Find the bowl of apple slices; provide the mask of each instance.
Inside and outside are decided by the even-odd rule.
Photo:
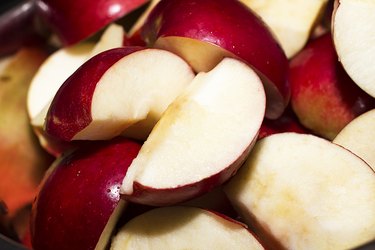
[[[373,155],[375,116],[374,65],[375,3],[363,0],[278,1],[218,0],[63,0],[15,1],[11,7],[4,4],[0,20],[0,179],[0,249],[59,250],[185,249],[375,249],[375,159]]]

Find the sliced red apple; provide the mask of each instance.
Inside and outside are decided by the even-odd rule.
[[[264,82],[267,96],[267,117],[276,118],[281,115],[289,99],[290,90],[287,80],[287,59],[282,49],[269,30],[264,24],[247,6],[236,0],[166,0],[158,3],[150,14],[142,29],[142,36],[149,45],[169,50],[179,55],[192,65],[196,72],[209,71],[225,57],[233,57],[243,60],[261,74]]]
[[[127,128],[135,123],[142,128],[138,133],[146,137],[165,109],[174,99],[193,79],[194,75],[189,65],[179,57],[170,52],[158,49],[147,49],[139,47],[125,47],[106,51],[92,58],[79,68],[61,87],[53,100],[46,118],[45,128],[48,134],[65,141],[76,140],[88,140],[109,139],[121,134]]]
[[[161,205],[172,204],[193,198],[208,191],[229,179],[238,169],[251,149],[256,140],[257,134],[263,119],[265,107],[265,99],[263,87],[261,81],[254,71],[245,64],[235,59],[226,58],[208,73],[200,72],[187,89],[170,105],[154,128],[144,144],[139,154],[130,167],[128,172],[124,179],[121,191],[125,198],[140,203],[151,205]]]
[[[242,217],[250,224],[257,228],[256,232],[266,238],[269,243],[278,243],[278,249],[352,249],[374,239],[375,235],[375,172],[361,159],[349,151],[331,142],[312,135],[289,133],[283,133],[266,137],[258,142],[251,153],[248,159],[224,190]]]
[[[125,33],[124,29],[121,25],[115,24],[110,24],[105,30],[100,39],[96,44],[92,51],[91,52],[90,58],[106,50],[112,49],[113,48],[122,47],[122,46],[124,42]]]
[[[117,220],[123,211],[125,203],[120,202],[119,188],[129,165],[140,149],[140,144],[124,139],[117,139],[111,141],[92,144],[58,158],[45,177],[41,185],[39,193],[33,205],[31,220],[31,234],[33,249],[38,250],[60,250],[64,249],[75,250],[89,250],[100,249],[104,250],[116,225]]]
[[[340,61],[347,72],[354,81],[365,91],[372,96],[375,97],[375,73],[375,64],[372,62],[375,54],[375,43],[373,42],[375,37],[375,2],[366,0],[339,0],[334,12],[332,24],[334,42]]]
[[[88,0],[37,0],[36,2],[38,11],[46,23],[48,23],[58,36],[65,46],[75,44],[87,38],[100,30],[110,23],[122,17],[143,5],[148,1],[146,0],[98,0],[94,1]]]
[[[357,116],[375,107],[375,99],[370,96],[362,90],[353,82],[339,63],[330,32],[309,42],[307,46],[290,61],[289,79],[292,91],[291,98],[291,105],[299,120],[306,128],[311,129],[314,133],[331,140],[339,133],[342,128]]]
[[[327,4],[328,0],[319,0],[315,1],[297,0],[290,1],[280,0],[240,0],[261,17],[273,32],[284,50],[288,58],[292,57],[303,48],[308,40],[314,26],[318,21],[324,11]]]
[[[111,245],[111,250],[140,249],[146,249],[152,247],[152,249],[251,249],[265,249],[244,225],[223,215],[198,208],[197,207],[167,207],[154,209],[135,218],[123,226],[114,238]]]
[[[333,142],[338,144],[348,149],[353,152],[359,156],[364,160],[375,170],[375,157],[374,153],[375,141],[375,135],[372,128],[374,127],[375,123],[375,110],[371,110],[354,119],[342,129],[338,135],[334,138]]]

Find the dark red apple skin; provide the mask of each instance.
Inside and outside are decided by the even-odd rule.
[[[303,125],[317,134],[328,139],[333,139],[342,128],[353,119],[359,115],[375,107],[375,99],[370,96],[360,89],[351,79],[347,74],[339,62],[330,33],[328,33],[309,42],[306,47],[291,60],[289,72],[289,80],[292,88],[291,99],[292,108]]]
[[[239,1],[233,0],[163,0],[156,5],[141,29],[141,35],[148,45],[153,45],[158,38],[173,36],[185,37],[207,42],[220,47],[232,53],[234,57],[241,59],[251,65],[274,84],[285,100],[285,105],[288,103],[290,95],[290,88],[287,81],[288,61],[284,52],[266,25],[246,6]]]
[[[244,162],[248,154],[257,140],[254,140],[235,161],[220,172],[194,183],[173,188],[158,189],[148,186],[143,185],[138,182],[133,182],[133,193],[129,195],[127,194],[121,194],[124,199],[136,203],[152,206],[162,206],[173,205],[190,200],[199,196],[205,194],[224,183],[233,176]]]
[[[270,135],[278,133],[288,132],[303,133],[301,134],[308,133],[312,133],[300,123],[297,117],[294,113],[289,106],[288,106],[282,115],[277,119],[273,120],[265,118],[261,126],[258,137],[258,140]]]
[[[43,45],[45,42],[43,36],[39,32],[36,26],[36,7],[34,1],[23,1],[13,7],[5,12],[0,16],[0,56],[11,54],[15,52],[22,47],[26,46],[30,46],[37,45],[35,46]]]
[[[71,45],[79,42],[87,38],[106,26],[108,24],[126,15],[147,2],[147,0],[75,0],[36,0],[38,12],[47,24],[48,23],[58,36],[64,45]]]
[[[91,102],[97,84],[106,71],[115,63],[125,56],[142,49],[141,47],[122,47],[105,51],[95,56],[82,65],[75,73],[65,81],[56,94],[52,102],[46,117],[45,128],[46,134],[64,141],[70,141],[74,136],[78,132],[87,126],[92,121],[91,114]]]
[[[138,153],[140,147],[139,143],[122,138],[104,142],[97,142],[66,155],[56,161],[51,172],[47,175],[42,183],[40,191],[33,205],[31,220],[31,237],[34,250],[65,250],[83,249],[87,250],[94,249],[101,234],[109,218],[120,200],[119,189],[129,166]]]

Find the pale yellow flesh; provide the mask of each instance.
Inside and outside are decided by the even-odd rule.
[[[138,182],[143,185],[158,189],[163,188],[171,189],[189,184],[193,184],[224,170],[239,158],[252,143],[256,137],[264,116],[265,98],[263,86],[258,76],[245,64],[237,60],[226,58],[218,66],[208,73],[200,73],[189,86],[168,108],[159,121],[142,147],[139,154],[133,161],[124,179],[121,192],[130,195],[133,191],[133,183]]]
[[[350,123],[345,126],[335,138],[333,142],[340,145],[356,154],[364,160],[375,170],[375,155],[374,151],[375,147],[375,132],[373,128],[375,128],[375,110],[371,110],[354,119]]]
[[[286,249],[352,249],[375,238],[375,172],[363,161],[349,151],[333,143],[311,135],[300,135],[292,133],[284,133],[267,137],[257,143],[246,162],[224,190],[242,217],[249,221],[254,217],[267,232],[272,234]]]
[[[335,46],[340,60],[346,71],[358,86],[375,98],[375,65],[373,61],[375,57],[375,1],[367,0],[340,0],[333,19],[333,37]]]
[[[108,69],[97,84],[96,88],[93,95],[91,108],[92,122],[85,128],[75,135],[73,139],[85,139],[89,140],[102,139],[108,139],[119,135],[128,127],[142,121],[140,125],[142,127],[143,137],[146,137],[167,107],[186,86],[188,86],[195,75],[189,65],[179,57],[170,52],[157,49],[144,49],[130,54],[121,59]]]
[[[113,48],[122,47],[123,45],[124,38],[125,34],[123,27],[117,24],[110,24],[106,29],[102,35],[100,39],[96,44],[91,53],[90,57],[94,56],[106,50],[112,49]]]
[[[92,43],[82,43],[72,47],[60,49],[51,55],[41,66],[34,77],[28,90],[27,105],[29,115],[32,120],[44,110],[49,110],[44,107],[49,104],[60,87],[71,74],[75,71],[86,61],[94,46]],[[46,116],[44,114],[40,116]],[[43,123],[39,125],[42,126]]]
[[[200,250],[212,249],[219,250],[236,249],[256,250],[264,249],[254,236],[242,225],[202,209],[190,207],[165,207],[150,211],[135,218],[125,225],[114,238],[110,250],[141,249],[157,250],[164,249],[189,249]]]
[[[144,24],[148,17],[150,13],[156,5],[157,4],[161,1],[159,0],[151,0],[147,8],[137,20],[131,28],[128,33],[129,38],[130,37],[140,30],[141,28]]]
[[[257,13],[268,26],[275,36],[284,50],[288,58],[290,58],[303,48],[307,41],[313,28],[325,7],[328,1],[326,0],[315,0],[311,1],[303,0],[240,0],[246,5],[252,9],[256,13]]]

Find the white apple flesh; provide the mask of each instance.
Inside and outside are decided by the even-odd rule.
[[[149,205],[161,205],[172,204],[193,198],[210,190],[226,181],[237,171],[255,142],[264,116],[265,108],[265,95],[261,80],[253,70],[244,63],[234,59],[226,58],[208,73],[200,72],[186,90],[173,101],[154,128],[144,144],[138,156],[132,163],[122,185],[121,192],[126,199]]]
[[[318,0],[314,1],[298,0],[287,1],[283,0],[240,0],[261,17],[268,26],[273,32],[284,50],[288,58],[292,57],[303,48],[310,36],[312,30],[325,9],[328,0]]]
[[[78,140],[92,140],[109,139],[119,135],[128,127],[142,120],[142,133],[145,138],[163,112],[174,99],[194,78],[194,74],[189,65],[179,57],[170,52],[158,49],[149,49],[138,47],[124,47],[105,51],[92,58],[79,68],[61,87],[53,100],[47,115],[45,127],[48,134],[65,141]]]
[[[135,218],[123,226],[113,239],[111,246],[111,250],[141,249],[244,249],[259,250],[264,248],[246,227],[246,226],[223,215],[198,208],[197,207],[167,207],[154,209]]]
[[[290,97],[290,90],[287,80],[287,59],[283,50],[263,21],[244,4],[236,0],[165,0],[158,2],[151,12],[142,28],[141,34],[148,45],[168,50],[181,56],[193,67],[196,72],[207,72],[217,65],[223,58],[230,57],[242,60],[252,67],[262,76],[267,96],[267,104],[266,117],[276,120],[282,113]]]
[[[359,246],[374,239],[375,235],[375,172],[361,159],[349,151],[331,142],[312,135],[291,133],[283,133],[266,137],[258,142],[251,153],[248,159],[224,190],[240,214],[247,222],[257,226],[257,233],[268,236],[268,242],[277,243],[284,249],[351,249]]]
[[[375,73],[375,65],[373,62],[375,55],[375,45],[374,41],[375,37],[375,2],[366,0],[341,0],[337,2],[332,21],[333,37],[338,56],[343,66],[352,79],[356,82],[356,84],[370,95],[375,97]]]
[[[374,152],[375,144],[375,134],[373,128],[375,125],[375,110],[371,110],[357,117],[344,127],[334,139],[333,142],[340,145],[356,154],[364,160],[375,170],[375,156]]]

